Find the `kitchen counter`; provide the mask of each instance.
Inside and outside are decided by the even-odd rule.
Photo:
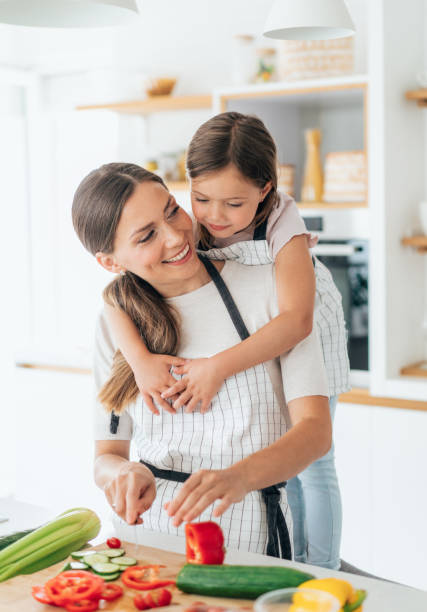
[[[363,608],[364,612],[424,612],[427,608],[427,592],[394,583],[326,569],[315,566],[282,560],[258,554],[229,549],[226,556],[226,563],[233,564],[258,565],[276,565],[291,566],[313,574],[319,578],[333,576],[350,581],[356,588],[367,589],[368,596]],[[17,501],[11,498],[0,499],[0,515],[7,515],[11,517],[8,522],[0,523],[0,536],[13,530],[19,530],[34,527],[51,518],[51,514],[46,509]],[[124,525],[116,535],[125,541],[132,542],[140,546],[146,546],[177,553],[185,554],[185,542],[184,538],[167,534],[145,530],[142,538],[140,534],[136,537],[137,531],[135,527]],[[113,529],[109,534],[105,529],[108,525],[104,525],[102,540],[113,534]],[[100,543],[99,536],[93,543]],[[2,586],[0,583],[0,603]]]

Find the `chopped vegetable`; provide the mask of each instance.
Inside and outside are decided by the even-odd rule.
[[[65,609],[69,612],[93,612],[99,609],[99,600],[92,600],[88,599],[86,600],[82,600],[70,603],[65,606]]]
[[[32,589],[32,595],[35,600],[41,603],[51,605],[55,605],[48,595],[46,593],[44,586],[33,586]]]
[[[25,536],[35,531],[35,527],[34,529],[32,529],[21,531],[17,531],[7,535],[0,537],[0,550],[2,550],[11,544],[21,539]]]
[[[142,594],[138,594],[134,597],[134,601],[135,607],[139,610],[143,610],[153,608],[166,606],[170,604],[172,599],[172,595],[170,591],[164,588],[157,591],[151,591],[147,593]]]
[[[118,549],[105,549],[97,551],[98,554],[102,554],[110,558],[113,558],[122,556],[125,554],[125,550],[121,548],[116,548]]]
[[[137,566],[129,567],[122,573],[122,581],[127,586],[139,590],[151,590],[175,584],[174,580],[160,579],[158,578],[159,568],[165,566],[155,565],[147,565],[145,566]]]
[[[289,587],[296,587],[315,576],[289,567],[269,566],[210,565],[187,564],[179,572],[176,583],[177,587],[184,592],[204,595],[248,599],[254,599],[266,592]]]
[[[137,560],[133,558],[125,556],[119,556],[121,557],[113,558],[112,562],[120,566],[129,566],[133,566],[137,564]],[[125,568],[121,567],[121,570]]]
[[[107,601],[113,601],[117,599],[123,595],[123,589],[120,585],[116,584],[105,584],[102,593],[101,598],[106,600]]]
[[[351,612],[358,609],[366,597],[366,591],[360,590],[356,591],[348,581],[332,577],[321,579],[313,579],[301,584],[300,587],[304,589],[310,589],[310,588],[327,592],[333,595],[337,598],[341,605],[342,612]],[[297,605],[302,606],[306,604],[306,600],[303,592],[294,594],[293,601]]]
[[[107,539],[107,546],[112,549],[117,549],[121,547],[121,542],[118,538],[114,537]]]
[[[100,521],[97,515],[89,509],[72,509],[21,538],[0,551],[0,582],[17,575],[33,573],[63,560],[74,550],[80,548],[99,533],[100,527]]]
[[[221,527],[216,523],[211,521],[196,523],[187,523],[185,527],[186,541],[186,554],[188,563],[199,564],[210,564],[219,565],[223,563],[225,554],[224,541],[224,537]]]
[[[45,583],[45,589],[46,594],[54,604],[61,606],[67,606],[83,600],[99,600],[101,596],[104,586],[104,582],[101,578],[83,570],[70,570],[59,574]]]

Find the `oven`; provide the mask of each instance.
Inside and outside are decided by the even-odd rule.
[[[340,239],[327,240],[320,238],[318,244],[312,249],[312,253],[321,260],[331,273],[337,287],[341,294],[345,320],[348,332],[348,350],[351,370],[369,371],[369,295],[368,291],[369,285],[368,267],[369,259],[369,244],[367,240],[349,239],[338,240]]]

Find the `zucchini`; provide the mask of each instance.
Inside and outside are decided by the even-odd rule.
[[[292,568],[275,566],[250,566],[228,565],[207,565],[185,564],[177,576],[176,585],[183,592],[209,596],[213,596],[248,599],[255,599],[266,592],[283,588],[296,587],[305,582],[314,578],[313,575]]]
[[[137,564],[137,560],[133,558],[124,556],[122,557],[117,557],[112,560],[112,562],[120,566],[132,566]]]
[[[118,565],[112,563],[106,562],[99,562],[91,564],[91,569],[98,574],[102,575],[106,574],[119,573],[120,569]]]
[[[96,575],[98,575],[103,578],[104,581],[107,582],[113,581],[120,577],[120,572],[105,574],[97,574],[96,572],[92,572]]]
[[[93,555],[97,552],[96,551],[92,549],[93,550],[83,550],[79,551],[71,552],[71,556],[73,559],[80,560],[78,561],[82,560],[84,561],[86,557]]]
[[[113,558],[122,556],[125,554],[125,550],[121,548],[116,548],[118,549],[105,549],[97,551],[95,551],[99,554],[102,554],[110,558]]]

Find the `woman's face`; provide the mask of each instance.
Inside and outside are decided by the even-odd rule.
[[[224,168],[198,177],[191,180],[191,197],[193,212],[197,221],[207,229],[212,236],[220,238],[227,238],[249,226],[254,219],[259,203],[264,199],[271,187],[270,182],[262,189],[246,178],[232,163]]]
[[[137,185],[132,195],[124,206],[114,240],[114,249],[112,254],[97,253],[98,262],[111,271],[117,273],[128,270],[147,281],[167,298],[193,289],[192,285],[200,269],[200,262],[195,251],[191,218],[182,208],[178,206],[175,199],[159,182],[146,181]]]

